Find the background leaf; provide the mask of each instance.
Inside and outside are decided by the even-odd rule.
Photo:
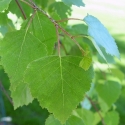
[[[77,109],[75,110],[74,110],[72,114],[66,122],[65,124],[61,124],[59,120],[55,119],[53,115],[50,115],[48,119],[46,121],[46,125],[91,125],[89,124],[94,125],[93,123],[94,119],[94,115],[91,111],[84,109]]]
[[[7,11],[12,12],[10,13],[17,14],[14,16],[17,16],[19,18],[20,17],[24,18],[15,0],[12,0],[11,3],[10,3]],[[32,8],[27,6],[27,5],[19,0],[18,1],[19,3],[22,8],[25,12],[26,17],[28,18],[30,15],[32,11]]]
[[[118,125],[119,123],[119,114],[115,111],[112,111],[108,112],[104,118],[104,120],[106,124],[107,125]]]

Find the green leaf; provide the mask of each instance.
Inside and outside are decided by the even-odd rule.
[[[9,4],[11,1],[12,0],[0,0],[0,12],[1,12],[8,8]]]
[[[49,12],[53,12],[54,10],[63,20],[63,18],[67,18],[69,14],[70,16],[71,14],[71,8],[66,5],[62,2],[57,2],[53,3],[51,6],[50,4],[49,11]],[[60,8],[61,8],[61,9],[60,10]]]
[[[12,22],[7,16],[7,12],[5,11],[4,13],[0,13],[0,33],[4,36],[8,31],[12,31],[16,29],[15,28]],[[1,37],[1,36],[0,35],[0,37]]]
[[[46,120],[46,121],[45,125],[62,125],[58,119],[55,119],[53,115],[50,115]]]
[[[28,87],[27,88],[27,84],[24,81],[23,75],[24,76],[27,65],[32,61],[36,59],[42,57],[40,56],[45,56],[47,52],[46,49],[45,45],[31,34],[31,33],[24,31],[26,30],[21,30],[19,31],[11,32],[7,34],[0,44],[0,49],[1,63],[4,67],[5,71],[8,75],[11,83],[10,89],[12,93],[12,97],[14,102],[14,108],[16,108],[25,104],[27,104],[33,100]]]
[[[57,21],[62,19],[61,18],[56,12],[51,12],[50,14],[51,18],[52,18]],[[59,22],[61,23],[58,22],[59,25],[64,28],[65,26],[66,28],[67,24],[66,22]]]
[[[80,57],[68,56],[64,57],[52,56],[47,56],[49,57],[44,57],[35,61],[28,65],[25,77],[26,84],[27,82],[29,86],[33,97],[38,99],[40,103],[41,106],[46,108],[51,112],[53,113],[55,117],[59,119],[62,123],[66,123],[65,122],[70,115],[73,109],[77,108],[76,107],[83,98],[84,93],[89,90],[91,81],[92,81],[93,75],[93,71],[91,67],[88,71],[85,71],[81,68],[79,67],[79,63],[82,58]]]
[[[104,118],[105,124],[108,125],[118,125],[119,123],[119,116],[118,112],[114,111],[109,111],[111,112],[108,112]]]
[[[94,115],[94,120],[93,124],[96,125],[101,125],[97,123],[101,122],[100,116],[98,112],[95,112]],[[105,115],[105,114],[100,111],[99,111],[102,117],[103,119]]]
[[[116,77],[120,80],[123,81],[125,77],[124,73],[118,69],[114,68],[111,69],[111,70],[114,77]]]
[[[69,6],[74,5],[79,6],[77,7],[84,6],[86,5],[81,1],[83,0],[62,0],[62,2],[63,2],[67,5]]]
[[[103,83],[105,84],[98,84],[96,90],[98,94],[99,98],[99,101],[101,108],[104,112],[108,111],[108,110],[111,106],[118,98],[121,92],[121,85],[118,83],[114,81],[109,81],[107,82]]]
[[[87,35],[88,27],[84,24],[76,24],[71,27],[71,33],[72,31],[74,35],[79,34]]]
[[[48,119],[46,121],[46,125],[95,125],[93,123],[94,119],[94,115],[91,111],[84,109],[77,109],[75,110],[74,110],[72,114],[68,120],[67,120],[65,124],[61,124],[60,121],[53,117],[55,116],[51,115],[50,115]]]
[[[34,98],[32,96],[28,85],[22,80],[16,88],[15,90],[11,90],[11,96],[13,100],[14,105],[14,109],[16,109],[21,106],[26,105],[27,105],[32,102]]]
[[[54,46],[57,41],[56,29],[54,25],[48,18],[49,17],[47,17],[43,14],[39,12],[37,12],[34,18],[33,19],[33,20],[30,26],[31,29],[30,30],[34,36],[36,36],[39,40],[45,44],[47,48],[48,54],[52,54],[54,49]]]
[[[46,123],[45,125],[85,125],[82,119],[78,117],[73,115],[71,116],[70,117],[66,122],[65,124],[61,124],[61,122],[57,119],[55,119],[53,115],[51,115],[47,118]]]
[[[116,103],[115,104],[117,108],[118,113],[119,111],[120,119],[120,123],[125,123],[125,109],[124,111],[125,105],[125,87],[123,84],[122,89],[122,91],[120,96]]]
[[[103,54],[107,61],[107,62],[113,64],[111,63],[115,63],[114,57],[110,55],[105,52],[104,48],[100,48]],[[101,54],[97,54],[98,59],[101,63],[105,63],[105,61],[102,57],[102,56],[99,55]]]
[[[36,4],[37,5],[41,6],[42,9],[45,9],[47,6],[49,0],[34,0],[34,1]]]
[[[85,21],[88,26],[88,35],[89,35],[94,39],[95,43],[95,45],[94,45],[96,49],[97,49],[100,55],[101,53],[99,51],[99,47],[104,47],[106,52],[107,53],[113,56],[117,56],[115,57],[120,58],[120,55],[116,44],[113,38],[109,33],[108,31],[98,19],[91,15],[87,15],[83,20]],[[97,47],[96,46],[98,46],[98,50]],[[104,58],[102,55],[101,56]]]
[[[9,11],[14,14],[17,14],[15,15],[19,18],[20,17],[24,18],[15,0],[12,0],[8,8],[8,12]],[[19,3],[23,9],[27,17],[29,17],[32,11],[32,8],[27,6],[28,5],[24,3],[19,0],[18,1]]]
[[[92,63],[92,58],[89,56],[84,56],[82,60],[80,62],[79,66],[85,70],[85,71],[88,70]]]
[[[85,124],[84,124],[83,120],[80,118],[74,115],[70,116],[70,117],[66,122],[65,124],[61,124],[61,122],[57,119],[55,119],[53,115],[50,115],[47,119],[45,125],[87,125]]]
[[[93,125],[94,119],[94,114],[90,111],[86,109],[82,108],[84,109],[78,109],[73,112],[73,115],[78,117],[79,118],[83,121],[85,125]],[[73,124],[72,123],[72,125],[73,125]],[[81,123],[81,125],[82,125],[82,124]]]
[[[7,13],[3,12],[5,13],[0,13],[0,17],[1,17],[0,21],[0,25],[7,25],[8,20]]]

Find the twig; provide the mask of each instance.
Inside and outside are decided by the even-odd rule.
[[[88,100],[89,100],[91,104],[99,115],[102,123],[103,125],[107,125],[106,124],[101,114],[95,104],[90,97],[87,96],[89,95],[85,95]]]
[[[23,16],[26,21],[27,18],[25,13],[18,0],[15,0]]]
[[[28,23],[26,30],[27,31],[35,15],[37,11],[36,10],[35,8],[34,11]]]
[[[72,39],[82,52],[82,53],[86,53],[85,52],[78,42],[75,40],[74,36],[73,36],[65,30],[60,26],[58,24],[58,26],[62,32],[63,32],[69,37]]]
[[[56,29],[57,38],[58,46],[58,54],[60,57],[60,43],[59,36],[58,27],[59,26],[55,25]]]
[[[71,37],[76,38],[83,37],[88,38],[88,35],[84,34],[79,34]]]
[[[8,99],[11,104],[13,105],[12,99],[11,98],[8,94],[4,88],[4,85],[3,87],[1,80],[0,83],[0,87],[3,92]]]
[[[67,18],[60,20],[56,20],[57,24],[59,22],[63,22],[69,20],[75,20],[84,21],[82,19],[74,18]]]

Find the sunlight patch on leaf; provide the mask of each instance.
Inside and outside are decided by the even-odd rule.
[[[79,66],[85,70],[85,71],[88,70],[92,63],[92,58],[88,56],[84,56],[82,60],[80,62]]]

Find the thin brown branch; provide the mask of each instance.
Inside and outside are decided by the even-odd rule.
[[[33,6],[28,2],[24,0],[20,0],[23,2],[34,9],[36,7]]]
[[[27,18],[25,13],[18,0],[15,0],[23,16],[26,21]]]
[[[8,94],[4,88],[4,85],[3,87],[1,80],[0,82],[0,87],[3,92],[11,104],[13,105],[12,99],[11,98]]]
[[[69,37],[72,39],[82,52],[82,53],[86,53],[85,52],[78,42],[77,42],[73,36],[65,30],[60,26],[58,24],[58,26],[62,32],[63,32]]]
[[[82,19],[74,18],[67,18],[60,20],[56,20],[57,24],[58,22],[62,22],[70,20],[75,20],[84,21]]]
[[[99,111],[99,110],[95,104],[92,100],[88,95],[85,95],[88,100],[89,100],[91,104],[94,108],[98,114],[100,118],[103,125],[107,125],[106,124],[100,112]]]

